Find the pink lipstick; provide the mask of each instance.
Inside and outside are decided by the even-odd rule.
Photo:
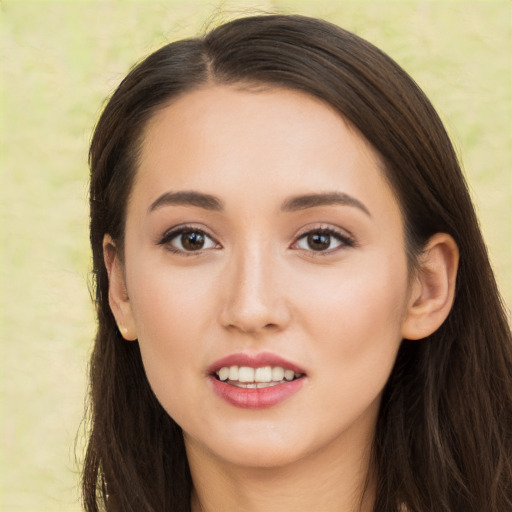
[[[212,364],[208,370],[208,378],[216,394],[230,404],[236,407],[250,409],[258,409],[272,407],[282,402],[300,390],[305,380],[306,374],[303,368],[274,354],[269,353],[249,354],[240,353],[231,355],[221,359]]]

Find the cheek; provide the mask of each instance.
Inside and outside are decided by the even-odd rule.
[[[312,355],[323,360],[315,362],[332,381],[344,380],[344,388],[349,394],[356,388],[361,392],[361,386],[366,384],[371,387],[384,385],[392,368],[401,339],[401,324],[407,301],[407,274],[405,261],[396,261],[396,257],[382,258],[382,254],[377,260],[371,257],[359,259],[354,265],[348,265],[326,275],[319,280],[317,275],[315,283],[302,281],[302,287],[309,292],[300,296],[304,297],[300,309],[308,312],[303,316],[304,328],[314,340],[318,351]]]
[[[166,265],[150,267],[146,271],[139,269],[130,282],[133,286],[130,295],[144,367],[153,390],[165,408],[175,394],[170,391],[183,386],[193,386],[194,382],[188,382],[189,377],[198,371],[203,371],[202,363],[201,342],[212,318],[215,305],[213,290],[209,289],[211,281],[201,276],[201,271],[187,272],[172,270]]]
[[[215,306],[214,294],[215,290],[215,283],[208,268],[181,269],[171,266],[163,255],[143,268],[137,268],[135,272],[127,276],[130,287],[130,299],[132,303],[132,309],[139,331],[139,337],[157,340],[168,338],[187,336],[194,331]]]

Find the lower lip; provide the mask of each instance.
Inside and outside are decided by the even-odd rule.
[[[233,406],[246,409],[260,409],[272,407],[282,402],[300,390],[303,383],[304,377],[288,382],[264,388],[244,388],[231,385],[219,380],[212,376],[209,377],[214,390],[217,395]]]

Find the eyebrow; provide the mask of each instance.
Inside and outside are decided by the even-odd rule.
[[[340,205],[356,207],[371,217],[370,212],[362,202],[355,198],[347,194],[339,192],[326,192],[295,196],[286,200],[281,207],[281,211],[286,212],[292,212],[320,206]],[[222,211],[224,208],[223,202],[218,198],[212,195],[194,191],[181,191],[179,192],[167,192],[158,197],[149,207],[149,213],[162,207],[167,206],[193,206],[213,211]]]
[[[356,207],[371,217],[370,211],[368,209],[361,201],[347,194],[339,192],[323,192],[325,193],[320,193],[296,196],[286,200],[281,209],[282,211],[291,212],[321,206],[339,205]]]
[[[193,191],[181,191],[179,192],[167,192],[158,197],[149,207],[149,213],[164,206],[176,205],[200,207],[207,210],[218,211],[223,210],[223,204],[221,200],[211,195]]]

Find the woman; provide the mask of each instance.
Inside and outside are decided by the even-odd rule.
[[[469,195],[450,141],[433,107],[407,74],[373,45],[326,22],[299,16],[270,15],[234,20],[199,38],[168,44],[135,67],[116,90],[99,120],[91,145],[91,234],[99,327],[91,363],[91,433],[82,481],[86,511],[342,510],[347,511],[504,511],[512,509],[512,346],[510,333]]]

